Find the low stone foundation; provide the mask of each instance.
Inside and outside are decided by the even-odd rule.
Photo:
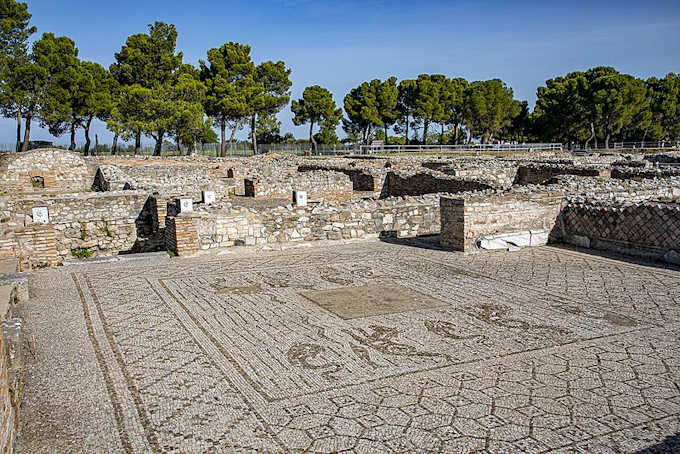
[[[558,164],[539,164],[519,166],[518,170],[516,183],[523,185],[536,184],[541,184],[554,177],[560,175],[573,175],[594,177],[607,178],[611,178],[611,169],[608,167],[587,167]]]
[[[518,194],[484,197],[477,196],[458,198],[446,196],[441,198],[441,246],[468,253],[480,251],[484,246],[483,241],[490,242],[491,248],[497,248],[493,241],[498,239],[514,246],[534,246],[544,244],[548,241],[548,233],[552,230],[559,215],[563,198],[561,194],[540,193],[536,194]]]
[[[402,173],[388,172],[382,191],[380,198],[410,196],[418,196],[426,194],[439,193],[454,193],[472,191],[481,191],[495,189],[491,184],[477,180],[469,180],[451,176],[442,173],[429,171],[424,171],[415,173]]]
[[[260,198],[282,198],[291,197],[294,190],[307,191],[309,200],[342,201],[351,198],[353,193],[353,186],[348,176],[342,173],[326,171],[310,171],[294,175],[245,179],[244,183],[245,196]]]
[[[561,216],[563,233],[561,238],[564,242],[578,246],[661,259],[673,250],[680,258],[680,203],[650,201],[634,203],[618,203],[591,201],[571,201],[565,206]]]
[[[179,254],[183,253],[182,248],[174,245],[172,238],[184,237],[186,243],[193,244],[194,227],[197,241],[202,250],[243,245],[250,246],[300,241],[337,240],[383,236],[404,238],[440,233],[439,196],[420,197],[397,198],[381,201],[367,201],[326,204],[318,206],[296,207],[280,207],[260,211],[244,209],[240,210],[214,209],[197,211],[188,217],[168,218],[166,230],[170,248],[176,247]],[[188,219],[193,219],[195,226]],[[171,228],[171,221],[176,224]]]
[[[376,168],[364,168],[358,169],[345,166],[332,166],[320,164],[304,164],[297,167],[298,172],[305,173],[315,171],[332,171],[346,174],[350,178],[354,191],[371,192],[381,193],[386,178],[387,170]]]

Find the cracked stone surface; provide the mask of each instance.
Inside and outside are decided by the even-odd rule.
[[[678,452],[680,441],[680,271],[647,266],[556,247],[526,249],[515,253],[461,254],[376,241],[330,247],[228,256],[74,266],[38,272],[31,276],[31,304],[23,309],[29,342],[20,452],[301,452],[599,452]]]

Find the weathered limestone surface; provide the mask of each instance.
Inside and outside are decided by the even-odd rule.
[[[400,237],[410,237],[439,233],[439,197],[435,195],[418,197],[393,198],[379,201],[371,200],[333,204],[309,205],[305,207],[280,207],[262,211],[250,210],[212,209],[204,211],[199,211],[194,214],[201,249],[223,248],[235,245],[261,245],[271,243],[297,241],[336,240],[382,235]]]
[[[0,255],[14,255],[20,257],[27,263],[42,263],[53,264],[72,257],[74,251],[84,249],[94,256],[116,254],[122,251],[136,250],[141,251],[157,250],[163,246],[163,236],[154,238],[151,221],[152,217],[151,206],[147,203],[148,195],[142,191],[123,191],[119,192],[60,194],[50,196],[31,196],[18,199],[0,198],[0,213],[5,221],[0,223],[1,238],[0,243]],[[47,207],[50,223],[45,225],[33,223],[32,212],[33,207]]]
[[[477,252],[481,249],[496,249],[502,246],[501,242],[508,241],[517,246],[534,246],[547,243],[547,233],[552,230],[559,215],[563,198],[561,194],[545,193],[527,195],[517,194],[503,196],[454,198],[446,196],[441,198],[441,246],[468,253]],[[505,239],[501,238],[494,244],[488,242],[505,234]],[[519,239],[522,243],[516,244]]]
[[[0,153],[0,193],[8,194],[22,192],[69,191],[78,191],[87,190],[91,187],[95,171],[90,169],[81,155],[63,150],[57,149],[39,149],[20,153]]]
[[[397,172],[391,172],[387,173],[385,183],[382,189],[381,198],[405,196],[417,196],[434,193],[452,193],[489,190],[494,188],[490,182],[475,180],[470,180],[452,176],[440,172],[428,171]]]
[[[267,197],[272,198],[291,197],[294,190],[306,191],[310,200],[340,201],[350,199],[353,193],[353,187],[349,177],[343,173],[332,171],[311,171],[287,175],[279,175],[256,178],[248,178],[244,180],[245,196],[258,198]]]
[[[611,171],[609,167],[602,166],[592,167],[567,165],[563,164],[532,164],[528,165],[523,165],[518,168],[517,177],[517,182],[522,185],[533,184],[541,184],[553,177],[559,175],[574,175],[594,177],[607,178],[611,178]]]

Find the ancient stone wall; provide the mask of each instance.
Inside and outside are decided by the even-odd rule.
[[[414,237],[420,235],[439,233],[439,196],[426,196],[327,204],[303,207],[281,207],[259,211],[253,210],[214,210],[198,211],[194,214],[201,249],[223,248],[238,245],[258,245],[296,241],[337,240],[382,235],[398,237]]]
[[[519,247],[539,245],[547,242],[549,232],[553,230],[563,199],[562,195],[545,192],[536,194],[517,194],[482,197],[477,196],[457,198],[448,196],[441,199],[441,244],[445,247],[469,253],[478,251],[486,246],[479,241],[505,237],[500,243],[510,242]],[[519,241],[523,244],[514,244]]]
[[[9,360],[7,352],[7,347],[3,338],[2,330],[0,328],[0,453],[14,453],[14,444],[16,436],[18,409],[12,402],[13,393],[10,387],[11,383],[9,378],[8,369],[8,364]]]
[[[30,192],[42,192],[77,191],[90,190],[94,177],[95,169],[90,167],[80,155],[60,149],[38,149],[20,153],[0,153],[0,193],[11,194]]]
[[[273,177],[265,177],[249,179],[245,179],[245,196],[250,197],[286,198],[291,196],[293,191],[306,191],[309,200],[339,201],[350,199],[353,193],[353,185],[348,176],[342,173],[329,171],[311,171],[290,175],[281,175]]]
[[[415,173],[398,172],[388,172],[382,191],[381,198],[406,196],[416,196],[434,193],[455,193],[469,191],[482,191],[494,188],[490,183],[477,180],[471,180],[450,176],[439,172],[429,171],[419,171]]]
[[[563,241],[580,246],[638,255],[646,255],[659,258],[673,250],[680,253],[680,202],[658,202],[654,201],[619,203],[600,201],[570,200],[562,211],[561,222]]]
[[[644,179],[667,178],[675,176],[680,176],[680,168],[648,168],[626,167],[613,167],[611,173],[611,177],[618,179]]]
[[[0,235],[3,239],[0,243],[0,255],[12,255],[34,261],[43,261],[49,264],[71,258],[78,253],[96,256],[116,254],[127,251],[136,251],[140,252],[157,250],[163,246],[163,237],[158,238],[152,227],[152,214],[146,193],[141,191],[126,191],[120,192],[63,194],[51,196],[29,197],[18,199],[0,198],[0,214],[5,222],[0,224]],[[49,218],[49,224],[35,224],[33,218],[33,207],[47,207]]]
[[[540,184],[558,175],[573,175],[606,178],[610,178],[611,172],[609,167],[589,167],[575,166],[560,164],[533,164],[531,165],[523,165],[518,168],[517,177],[517,183],[522,185],[535,184]]]
[[[331,165],[320,163],[307,163],[301,165],[297,168],[298,172],[329,171],[344,173],[349,177],[352,183],[354,191],[374,192],[379,193],[382,189],[388,169],[372,168],[353,168],[348,165]]]
[[[432,170],[436,170],[445,174],[461,178],[478,180],[488,182],[496,187],[503,188],[510,188],[516,181],[519,164],[512,161],[502,161],[490,159],[458,159],[449,161],[440,160],[423,162],[422,166]]]
[[[110,167],[104,167],[101,180],[105,182],[97,186],[103,188],[110,187],[115,190],[129,188],[145,191],[151,193],[156,192],[170,196],[186,195],[195,199],[200,199],[201,191],[207,190],[214,191],[219,199],[235,193],[237,185],[234,179],[226,177],[227,168],[219,165],[207,163],[203,166],[160,165],[156,166],[146,165],[142,166],[122,165],[114,166],[115,170]]]

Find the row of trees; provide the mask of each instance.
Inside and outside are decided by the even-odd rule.
[[[76,130],[83,129],[85,137],[84,153],[90,150],[90,126],[95,118],[101,119],[114,134],[113,149],[115,153],[119,138],[135,140],[135,150],[139,153],[143,134],[156,141],[155,154],[160,154],[163,140],[172,137],[181,149],[199,142],[213,142],[218,139],[212,128],[216,125],[221,132],[221,155],[226,153],[226,129],[231,128],[230,142],[234,139],[236,130],[250,124],[253,147],[257,147],[258,128],[264,135],[280,128],[276,115],[290,100],[290,71],[283,62],[266,61],[257,65],[251,59],[249,46],[230,42],[208,51],[206,61],[201,60],[198,68],[184,62],[182,53],[176,51],[177,32],[174,25],[158,22],[149,26],[149,32],[129,36],[108,70],[97,63],[79,60],[75,43],[69,38],[47,33],[34,42],[29,52],[28,39],[37,29],[29,24],[31,16],[25,4],[12,0],[0,0],[0,106],[3,116],[17,119],[17,143],[25,150],[30,140],[32,120],[36,120],[55,137],[70,132],[70,148],[75,149]]]
[[[90,148],[90,126],[95,118],[105,122],[114,135],[113,151],[120,138],[133,141],[138,152],[144,135],[155,139],[155,154],[160,154],[163,141],[172,138],[181,149],[200,143],[220,141],[223,156],[238,130],[249,126],[253,149],[257,150],[258,141],[274,142],[295,140],[290,134],[282,137],[277,114],[290,102],[291,72],[282,61],[253,63],[248,45],[230,42],[209,50],[197,67],[183,62],[183,54],[176,50],[177,32],[174,25],[158,22],[149,26],[149,32],[130,35],[108,69],[97,63],[80,60],[73,40],[46,32],[29,47],[29,39],[35,31],[26,4],[11,0],[0,0],[0,113],[17,121],[17,141],[23,150],[29,144],[32,121],[36,120],[54,136],[70,133],[70,147],[75,149],[76,131],[84,130],[86,154]],[[398,81],[396,77],[366,81],[350,91],[343,99],[345,117],[328,90],[317,85],[305,88],[301,99],[291,102],[294,125],[309,124],[309,139],[312,144],[338,142],[336,130],[340,122],[350,141],[367,143],[376,138],[392,143],[426,143],[457,144],[474,140],[549,141],[589,143],[659,139],[676,139],[680,134],[680,75],[671,73],[662,79],[641,80],[606,66],[551,79],[538,89],[536,107],[531,114],[526,101],[515,100],[512,89],[499,79],[472,82],[439,74],[421,74],[417,78]]]
[[[568,143],[586,143],[603,141],[608,149],[611,139],[622,141],[638,141],[668,139],[673,140],[680,137],[680,74],[670,73],[662,79],[652,77],[645,81],[626,74],[622,74],[610,67],[596,67],[584,72],[574,72],[565,76],[548,80],[545,86],[538,88],[536,106],[530,118],[533,133],[536,137]]]
[[[502,132],[515,126],[515,121],[526,108],[526,104],[514,99],[513,92],[502,80],[495,79],[470,83],[462,78],[451,78],[438,74],[422,74],[416,79],[401,80],[398,84],[395,76],[383,81],[377,79],[363,83],[349,92],[344,99],[344,107],[348,117],[343,120],[343,128],[348,135],[366,143],[375,135],[388,138],[388,128],[393,128],[395,133],[404,135],[402,142],[411,142],[409,131],[415,134],[412,141],[418,142],[417,133],[421,130],[422,144],[428,141],[430,128],[439,125],[439,143],[459,143],[472,137],[479,137],[484,144]],[[381,134],[374,133],[377,128],[382,128]]]

